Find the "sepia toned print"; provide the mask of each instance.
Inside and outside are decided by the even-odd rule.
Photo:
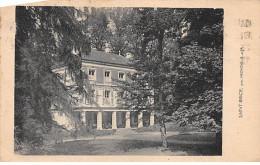
[[[260,80],[257,76],[260,70],[259,60],[260,28],[259,14],[260,6],[258,0],[244,1],[195,1],[191,0],[185,1],[156,0],[150,1],[126,1],[122,0],[98,1],[53,0],[49,1],[0,8],[1,25],[0,30],[1,54],[0,63],[0,115],[0,161],[55,161],[136,162],[171,161],[175,162],[192,161],[208,162],[225,161],[259,161],[260,152],[259,147],[259,110]]]
[[[223,9],[178,8],[95,8],[18,6],[16,11],[15,62],[15,108],[14,149],[16,153],[24,155],[154,155],[185,156],[222,155],[222,97],[223,75]]]

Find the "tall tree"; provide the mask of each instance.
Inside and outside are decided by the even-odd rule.
[[[107,47],[108,39],[111,35],[111,32],[108,26],[109,24],[108,16],[107,15],[106,10],[107,12],[106,8],[91,8],[90,10],[87,8],[85,8],[85,13],[87,18],[83,21],[85,24],[86,28],[85,30],[88,35],[89,35],[91,43],[92,48],[96,49],[99,51],[105,51]]]
[[[165,124],[166,121],[171,121],[176,120],[182,126],[189,124],[203,129],[210,128],[217,132],[221,131],[222,101],[222,34],[222,18],[223,14],[221,10],[207,9],[156,9],[142,8],[136,9],[139,18],[134,27],[137,32],[139,39],[140,47],[136,47],[132,62],[132,66],[138,71],[133,75],[129,75],[133,82],[123,82],[122,91],[127,91],[125,95],[122,94],[121,106],[131,108],[140,111],[144,109],[154,111],[157,119],[161,127],[161,132],[164,149],[167,147]],[[202,40],[205,35],[212,40]],[[215,18],[209,22],[209,17]],[[205,34],[205,30],[209,32]]]
[[[181,52],[175,63],[178,75],[175,79],[176,81],[174,93],[171,101],[176,109],[174,113],[175,119],[183,125],[190,124],[202,129],[210,129],[216,131],[218,134],[222,132],[222,103],[223,69],[223,9],[193,9],[186,12],[183,25],[185,30],[179,44],[183,45],[180,50]],[[216,139],[221,141],[222,136],[217,136],[221,139]]]
[[[220,52],[223,46],[223,9],[189,9],[191,10],[186,10],[185,16],[182,25],[183,34],[181,42],[183,46],[192,44],[191,43],[191,42],[195,42],[199,45],[204,47],[220,49]]]
[[[76,90],[80,91],[84,90],[83,80],[85,77],[81,70],[81,56],[83,53],[88,54],[90,51],[90,43],[88,39],[81,30],[82,26],[81,22],[77,21],[76,9],[64,7],[16,7],[16,23],[17,27],[15,45],[15,136],[19,141],[29,143],[35,145],[41,145],[43,140],[42,133],[47,132],[55,122],[51,119],[51,107],[52,103],[56,103],[58,109],[72,115],[72,106],[75,101],[72,96],[68,88],[63,84],[61,75],[53,72],[53,67],[62,65],[68,68],[70,75],[75,78],[78,87]]]
[[[112,34],[109,38],[108,42],[108,46],[110,50],[110,52],[117,54],[124,55],[125,57],[126,53],[131,53],[134,46],[136,46],[132,44],[139,42],[136,42],[137,36],[136,37],[136,32],[134,28],[135,23],[138,22],[138,15],[135,10],[132,9],[134,8],[113,8],[109,10],[107,10],[107,11],[110,22],[110,27]]]
[[[182,48],[180,56],[176,59],[177,69],[177,76],[175,77],[175,81],[174,92],[170,95],[171,97],[169,103],[176,109],[173,113],[174,118],[182,125],[191,124],[198,128],[205,129],[212,129],[217,132],[221,132],[222,118],[222,73],[223,75],[222,66],[222,54],[215,50],[211,48],[206,48],[198,46],[190,45]]]
[[[165,49],[170,37],[171,39],[176,38],[178,33],[179,29],[180,22],[183,14],[174,9],[166,9],[160,8],[156,10],[149,8],[139,8],[141,9],[136,9],[139,15],[140,19],[135,25],[135,27],[139,34],[140,38],[140,47],[136,49],[133,58],[132,64],[138,72],[134,75],[130,76],[133,82],[127,86],[128,95],[126,95],[126,101],[122,104],[132,106],[131,108],[141,111],[142,110],[147,109],[154,112],[160,124],[161,130],[162,139],[164,148],[167,148],[166,133],[165,127],[165,123],[168,119],[168,111],[169,111],[166,100],[165,89],[167,81],[167,72],[170,71],[170,65],[165,65],[169,60],[169,56],[165,54]]]

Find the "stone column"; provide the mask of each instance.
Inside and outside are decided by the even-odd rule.
[[[143,127],[143,112],[139,112],[138,117],[138,128]]]
[[[125,128],[131,128],[130,123],[130,111],[127,111],[125,116],[126,124]]]
[[[87,112],[83,111],[81,113],[81,122],[85,124],[86,124],[86,113]]]
[[[114,111],[112,113],[112,129],[117,129],[117,120],[116,113],[118,112]]]
[[[99,111],[97,114],[97,130],[102,130],[102,112]]]
[[[150,126],[153,126],[154,124],[154,114],[155,113],[151,112],[150,117]]]

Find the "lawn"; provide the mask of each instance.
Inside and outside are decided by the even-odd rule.
[[[180,127],[178,123],[176,122],[169,122],[165,124],[167,132],[197,132],[200,130],[191,126],[192,125],[187,125],[183,127]],[[136,128],[135,131],[140,133],[141,132],[149,132],[160,131],[160,129],[159,125],[155,124],[156,125],[146,127]]]
[[[214,155],[221,155],[221,145],[215,144],[215,133],[193,133],[189,135],[183,135],[175,134],[168,137],[168,144],[169,150],[165,151],[162,151],[160,138],[160,134],[139,133],[121,135],[118,134],[101,137],[97,137],[97,139],[80,140],[70,141],[54,145],[51,151],[44,154],[53,155],[166,155],[191,156]]]

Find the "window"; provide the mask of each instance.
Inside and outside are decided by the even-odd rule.
[[[95,69],[89,69],[89,74],[90,76],[94,76],[95,74]]]
[[[103,100],[103,104],[108,105],[112,104],[111,103],[110,92],[109,90],[105,90],[104,93]]]
[[[111,91],[105,91],[105,98],[109,98],[110,92]]]
[[[95,73],[96,69],[94,68],[89,68],[88,71],[88,75],[89,79],[94,80],[96,80],[96,74]]]
[[[110,77],[110,71],[105,71],[105,77]]]
[[[111,82],[111,71],[107,71],[107,69],[104,73],[104,81],[107,82]]]
[[[119,72],[118,77],[119,80],[125,80],[125,74],[121,72]]]

